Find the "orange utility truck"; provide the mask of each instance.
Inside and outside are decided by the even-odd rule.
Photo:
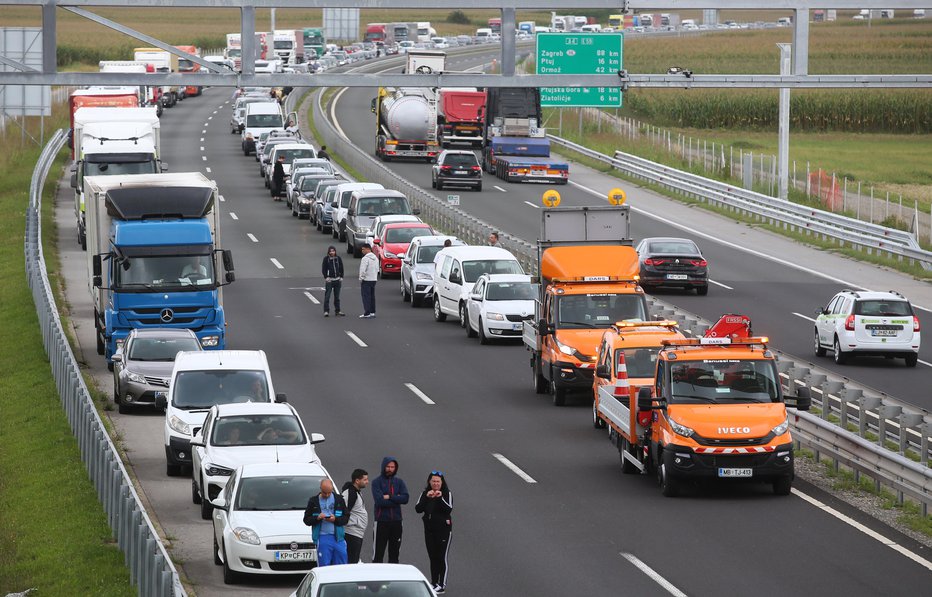
[[[808,411],[811,401],[808,388],[800,388],[794,397],[783,394],[774,354],[767,348],[768,338],[750,336],[750,319],[740,315],[725,315],[701,338],[661,340],[652,387],[632,388],[624,353],[617,358],[615,384],[600,386],[597,414],[609,426],[609,437],[619,450],[623,472],[655,474],[663,496],[676,496],[686,482],[713,479],[736,479],[771,483],[775,494],[789,495],[794,476],[793,447],[786,406]]]
[[[178,57],[178,72],[185,74],[190,73],[198,73],[201,69],[201,65],[187,58]],[[191,85],[184,86],[184,97],[191,97],[201,95],[202,91],[201,86]],[[200,58],[202,53],[198,47],[190,46],[174,46],[178,49]]]
[[[538,265],[540,292],[534,320],[524,322],[523,339],[526,347],[531,353],[530,362],[536,393],[551,393],[555,405],[564,406],[568,393],[576,391],[591,397],[597,350],[605,330],[621,320],[649,320],[649,312],[644,292],[637,284],[639,261],[630,239],[630,210],[625,204],[581,207],[557,207],[541,210],[541,231],[538,243]]]

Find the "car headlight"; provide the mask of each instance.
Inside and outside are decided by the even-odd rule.
[[[205,467],[205,472],[210,476],[232,476],[233,470],[229,468],[214,464],[208,463]]]
[[[679,424],[675,420],[668,416],[667,419],[670,425],[672,430],[678,435],[685,437],[690,437],[694,434],[694,430],[686,426]]]
[[[206,348],[209,347],[214,347],[218,346],[219,342],[219,336],[215,335],[205,336],[200,339],[201,345]]]
[[[130,381],[137,383],[142,384],[146,383],[143,376],[133,372],[127,370],[123,370],[126,376]]]
[[[425,272],[418,272],[417,271],[416,276],[418,280],[433,280],[433,275]]]
[[[384,257],[386,258],[393,259],[397,258],[396,254],[393,253],[388,251],[385,251],[384,253]]]
[[[310,203],[310,199],[302,196],[298,200],[299,204],[306,205]]]
[[[554,335],[554,339],[557,345],[560,352],[567,355],[576,357],[579,361],[588,361],[593,359],[583,354],[576,349],[568,345],[566,345],[561,342]]]
[[[365,226],[360,226],[358,229],[358,233],[363,234],[368,234],[370,230],[370,228]]]
[[[490,312],[485,314],[488,320],[502,321],[506,320],[503,314]],[[573,354],[571,352],[566,354]],[[562,353],[562,347],[561,350]]]
[[[789,422],[787,416],[782,423],[774,427],[771,431],[775,436],[779,436],[785,434],[788,430]]]
[[[170,428],[180,434],[185,435],[190,435],[190,425],[175,415],[171,415],[168,419],[168,423]]]
[[[238,527],[232,530],[235,537],[241,542],[252,545],[260,545],[261,542],[258,535],[251,529],[244,527]]]

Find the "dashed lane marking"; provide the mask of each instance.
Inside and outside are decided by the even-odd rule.
[[[735,290],[731,287],[722,283],[709,279],[708,282],[710,283],[726,289],[729,290]]]
[[[493,185],[495,186],[493,187],[501,192],[507,192],[507,190],[497,185]]]
[[[686,594],[680,590],[645,563],[634,555],[626,552],[620,552],[620,555],[626,559],[669,593],[677,597],[686,597]]]
[[[318,305],[320,304],[320,301],[312,294],[308,291],[305,291],[304,294],[313,304]]]
[[[276,268],[277,268],[283,271],[284,267],[276,258],[270,258],[270,260]]]
[[[205,167],[205,169],[207,173],[211,173],[211,168],[209,167]]]
[[[493,453],[492,456],[517,475],[526,482],[530,484],[535,484],[538,482],[506,457],[499,453]]]
[[[229,212],[230,216],[233,220],[238,220],[238,216],[233,212]]]
[[[404,385],[413,393],[424,402],[428,405],[435,405],[435,402],[431,399],[423,392],[412,383],[405,383]]]
[[[247,237],[254,243],[258,243],[259,241],[257,237],[253,234],[251,233],[247,233]]]
[[[523,202],[533,208],[538,209],[541,207],[529,201],[525,201]]]
[[[364,348],[369,346],[359,338],[356,334],[348,330],[344,332],[355,342],[355,343]]]

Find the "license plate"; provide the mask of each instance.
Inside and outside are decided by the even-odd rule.
[[[156,391],[155,394],[155,398],[163,398],[167,397],[167,392],[163,391]]]
[[[892,337],[897,335],[897,330],[886,330],[880,329],[882,330],[871,330],[871,335],[874,336]]]
[[[302,551],[275,551],[275,561],[312,561],[316,560],[316,550],[306,550]]]
[[[460,174],[464,175],[468,173],[466,170],[457,170],[456,169],[455,174]]]
[[[718,468],[718,476],[724,478],[752,477],[752,473],[753,469],[749,468]]]
[[[513,330],[517,331],[523,329],[523,324],[514,324],[513,326]]]
[[[543,170],[532,170],[531,173],[532,176],[546,176],[547,172]]]
[[[688,276],[684,274],[667,274],[665,279],[674,280],[687,280]]]

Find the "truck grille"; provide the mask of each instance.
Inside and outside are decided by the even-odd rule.
[[[132,312],[141,315],[159,315],[164,307],[155,307],[153,308],[138,308],[132,309]],[[170,307],[175,314],[190,313],[195,313],[199,310],[205,308],[196,306],[186,307],[181,306],[179,307],[175,307]]]
[[[706,438],[694,433],[692,437],[699,445],[722,447],[734,447],[766,445],[773,437],[773,433],[769,433],[765,436],[757,438]]]

